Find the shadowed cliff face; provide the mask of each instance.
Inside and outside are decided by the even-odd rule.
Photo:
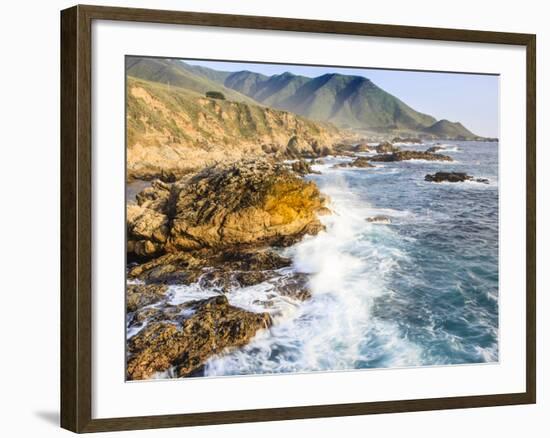
[[[302,156],[319,156],[330,152],[332,145],[343,138],[344,134],[331,125],[311,121],[293,114],[243,102],[207,98],[193,91],[129,78],[127,85],[127,170],[129,178],[174,180],[188,173],[218,162],[235,161],[244,158],[271,156],[281,158],[296,158]]]

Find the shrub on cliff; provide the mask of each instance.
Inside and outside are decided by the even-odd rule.
[[[225,96],[223,93],[216,91],[208,91],[204,94],[209,98],[216,99],[225,100]]]

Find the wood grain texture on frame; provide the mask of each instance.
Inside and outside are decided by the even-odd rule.
[[[480,31],[265,17],[90,6],[79,6],[61,11],[61,426],[75,432],[89,432],[280,420],[343,416],[535,403],[536,399],[536,120],[536,35]],[[171,415],[92,419],[92,272],[91,265],[92,231],[91,82],[91,20],[109,20],[322,33],[518,45],[526,47],[527,168],[526,311],[526,391],[522,393],[329,405]]]

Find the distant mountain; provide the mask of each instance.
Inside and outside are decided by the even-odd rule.
[[[229,72],[188,64],[183,61],[151,58],[130,58],[127,64],[127,73],[134,77],[188,89],[200,93],[211,91],[221,91],[228,100],[266,106],[276,109],[292,112],[310,119],[332,123],[341,128],[348,128],[385,133],[412,133],[423,136],[451,139],[483,139],[468,130],[461,123],[454,123],[444,120],[437,121],[434,117],[417,111],[396,97],[385,91],[365,77],[332,73],[313,78],[293,74],[289,72],[270,76],[248,71]]]
[[[477,136],[467,129],[461,123],[457,122],[451,122],[447,120],[443,119],[424,129],[424,132],[431,134],[438,138],[455,139],[465,139],[463,140],[482,138]]]
[[[293,112],[309,118],[331,122],[342,127],[377,130],[404,129],[418,131],[434,124],[437,120],[431,116],[416,111],[397,98],[386,92],[364,77],[335,74],[326,74],[315,78],[311,78],[285,73],[268,77],[254,73],[244,71],[231,74],[224,81],[225,86],[248,96],[265,105]]]

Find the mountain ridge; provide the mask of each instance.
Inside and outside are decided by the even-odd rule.
[[[473,133],[460,123],[446,120],[438,120],[432,116],[418,111],[376,85],[369,79],[362,76],[328,73],[312,78],[287,72],[270,76],[247,70],[233,72],[218,70],[207,67],[189,64],[180,60],[172,60],[141,58],[133,65],[128,65],[128,73],[138,78],[186,88],[196,92],[217,91],[223,93],[227,99],[251,104],[266,106],[278,110],[287,111],[312,120],[331,123],[340,128],[384,134],[399,135],[414,135],[426,138],[447,139],[483,140],[484,138]]]

